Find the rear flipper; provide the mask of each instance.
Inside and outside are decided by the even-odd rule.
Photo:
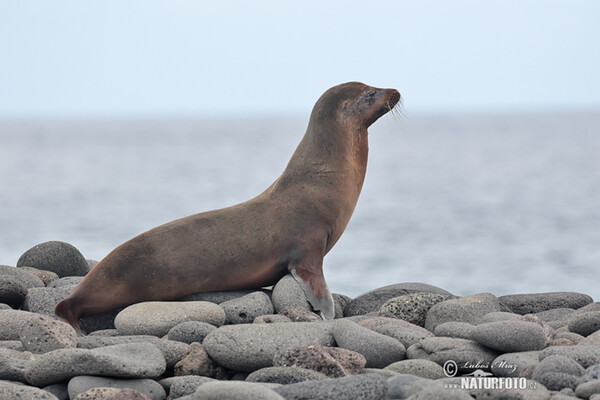
[[[75,329],[78,334],[84,334],[78,324],[78,319],[79,315],[73,310],[72,303],[72,299],[69,297],[59,302],[55,309],[55,313],[59,319],[71,325]]]
[[[300,262],[293,266],[290,266],[290,272],[303,290],[308,301],[315,310],[321,312],[321,316],[325,319],[333,319],[335,315],[335,310],[333,298],[322,273],[322,258],[319,262]]]

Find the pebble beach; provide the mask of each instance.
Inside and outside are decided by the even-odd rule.
[[[462,298],[428,283],[400,282],[368,291],[356,297],[334,294],[336,316],[327,322],[313,311],[296,281],[288,274],[273,287],[246,291],[197,293],[175,301],[138,303],[114,312],[80,319],[83,335],[55,317],[54,306],[69,294],[95,263],[64,242],[44,242],[25,252],[15,265],[0,265],[0,399],[126,399],[153,400],[176,399],[476,399],[600,399],[600,306],[589,296],[575,291],[497,295],[479,292]]]

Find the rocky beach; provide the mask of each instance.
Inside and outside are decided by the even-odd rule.
[[[55,317],[54,306],[69,294],[96,262],[87,259],[74,247],[64,242],[45,242],[22,254],[15,266],[0,265],[0,399],[155,399],[371,399],[600,399],[600,306],[588,295],[571,291],[498,296],[486,292],[459,297],[441,288],[423,283],[396,283],[369,291],[354,298],[334,293],[336,319],[325,321],[314,313],[297,282],[288,274],[273,287],[249,291],[197,293],[175,301],[138,303],[114,312],[80,319],[83,335]]]

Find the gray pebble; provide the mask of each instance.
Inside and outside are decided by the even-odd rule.
[[[232,381],[228,382],[209,382],[201,385],[191,397],[192,399],[205,400],[246,400],[250,399],[273,400],[283,400],[285,399],[263,384],[237,381],[235,382]]]
[[[256,317],[263,315],[272,314],[274,313],[273,305],[269,296],[262,292],[258,291],[259,292],[254,292],[239,298],[220,303],[220,307],[225,311],[226,317],[226,322],[230,324],[252,323]]]
[[[388,398],[395,399],[405,399],[418,392],[427,386],[433,384],[432,380],[409,374],[400,374],[387,379],[388,391]]]
[[[435,336],[442,337],[451,337],[456,338],[471,339],[471,336],[475,327],[476,326],[469,323],[463,322],[454,322],[450,321],[437,325],[434,331]]]
[[[547,345],[547,339],[544,330],[540,325],[534,323],[517,320],[506,320],[504,321],[490,322],[475,326],[471,334],[471,339],[490,348],[497,350],[503,353],[541,350]]]
[[[563,320],[573,313],[575,311],[571,308],[556,308],[548,310],[539,312],[535,314],[543,321],[547,322],[551,322]]]
[[[210,357],[218,364],[224,367],[238,371],[245,371],[249,372],[262,368],[272,366],[273,357],[277,351],[316,344],[327,346],[333,345],[334,341],[331,331],[331,324],[323,322],[313,323],[298,322],[286,324],[247,324],[223,326],[208,334],[203,343]]]
[[[501,311],[492,312],[485,315],[476,323],[478,324],[510,320],[521,320],[521,315],[509,312]]]
[[[28,289],[36,287],[43,287],[45,286],[42,280],[38,277],[32,273],[21,268],[17,268],[10,266],[4,265],[0,265],[0,275],[7,275],[12,276],[20,280],[25,286]]]
[[[446,377],[443,370],[442,366],[432,361],[424,359],[411,359],[409,360],[404,360],[396,362],[385,367],[385,370],[390,370],[402,374],[407,374],[429,379],[437,379]]]
[[[57,383],[59,384],[54,384],[44,387],[43,390],[48,392],[58,398],[58,400],[69,400],[68,388],[66,383]]]
[[[32,385],[43,386],[64,381],[75,376],[84,375],[91,375],[130,378],[153,378],[159,376],[165,371],[166,365],[163,355],[157,347],[148,343],[130,343],[120,345],[110,346],[92,350],[80,349],[61,349],[40,355],[31,362],[26,371],[26,378]]]
[[[236,290],[234,291],[227,291],[205,292],[201,292],[188,295],[177,300],[179,301],[206,301],[218,304],[238,298],[247,295],[256,291],[257,290]],[[270,296],[271,291],[266,289],[262,289],[261,291]]]
[[[292,367],[276,366],[274,367],[269,367],[260,369],[249,374],[245,381],[252,382],[275,383],[282,384],[288,384],[302,382],[328,379],[328,376],[315,370],[294,366]]]
[[[155,381],[150,379],[121,379],[92,376],[77,376],[71,379],[68,384],[68,393],[70,398],[72,398],[91,389],[104,387],[111,388],[127,388],[135,390],[145,395],[152,400],[162,400],[166,399],[166,395],[165,391],[161,385]]]
[[[547,293],[521,294],[506,295],[499,297],[499,301],[513,312],[521,315],[535,313],[558,308],[566,308],[577,309],[587,305],[593,302],[591,297],[584,294],[573,292],[551,292]]]
[[[39,244],[28,250],[20,257],[17,263],[17,267],[23,266],[27,266],[54,272],[60,277],[69,276],[85,276],[90,269],[88,263],[80,252],[73,246],[67,243],[58,241],[51,241]]]
[[[535,368],[532,378],[541,383],[548,389],[557,391],[566,388],[576,389],[579,378],[584,372],[584,368],[571,358],[558,355],[553,355],[543,358]]]
[[[405,359],[406,349],[402,343],[392,338],[378,333],[349,320],[341,319],[334,324],[333,333],[336,342],[339,347],[354,351],[361,354],[366,358],[366,367],[377,368],[382,368],[390,364]]]
[[[539,357],[541,361],[548,356],[559,355],[571,358],[580,364],[583,368],[587,368],[593,365],[600,363],[600,348],[580,344],[573,346],[552,346],[542,350]]]
[[[344,316],[344,309],[348,303],[352,300],[351,298],[345,295],[336,293],[332,293],[333,301],[334,299],[335,313],[335,319],[343,318]]]
[[[75,348],[77,344],[77,333],[69,324],[41,315],[35,315],[24,324],[20,333],[20,340],[26,350],[36,354],[40,354],[59,349],[66,348]]]
[[[177,341],[189,344],[196,342],[202,343],[204,339],[208,334],[216,329],[215,326],[205,322],[197,321],[186,321],[176,325],[169,330],[167,337],[170,340]]]
[[[597,380],[591,380],[584,383],[579,383],[575,389],[575,393],[577,397],[585,399],[591,398],[592,395],[600,393],[600,380],[596,379]]]
[[[20,333],[23,327],[29,320],[35,316],[35,314],[25,311],[8,309],[10,310],[0,310],[0,340],[20,340]]]
[[[435,304],[447,300],[449,296],[435,293],[412,293],[390,299],[383,304],[379,310],[379,316],[395,318],[407,321],[420,326],[424,326],[427,314],[430,308]]]
[[[559,332],[555,334],[553,338],[556,339],[566,339],[570,341],[574,344],[577,344],[586,338],[576,333],[570,332]]]
[[[5,381],[0,381],[0,398],[10,400],[16,399],[37,400],[59,400],[55,396],[50,393],[38,388],[14,383]]]
[[[599,330],[600,328],[600,311],[592,311],[578,314],[573,316],[569,319],[568,326],[569,331],[579,334],[583,336],[587,336]]]
[[[78,284],[85,278],[82,276],[66,276],[53,281],[46,286],[50,288],[55,288],[63,286],[73,286]]]
[[[159,382],[169,394],[170,398],[174,400],[194,393],[201,384],[214,381],[214,379],[206,377],[191,375],[186,376],[172,377],[164,379]]]
[[[36,276],[40,279],[41,279],[45,286],[48,286],[50,283],[59,279],[58,275],[54,272],[26,266],[21,266],[23,267],[19,267],[19,268]]]
[[[539,364],[539,357],[540,351],[528,351],[524,352],[506,353],[499,356],[492,362],[491,371],[496,377],[519,377],[522,371],[527,367]]]
[[[383,287],[367,292],[357,297],[348,303],[344,310],[344,315],[347,316],[363,315],[372,312],[378,312],[382,305],[387,301],[392,298],[398,297],[406,294],[423,292],[428,293],[432,293],[452,296],[452,294],[438,287],[422,283],[414,283],[413,282],[396,284]]]
[[[387,384],[386,379],[374,374],[367,374],[327,380],[304,382],[286,385],[275,388],[274,391],[280,394],[287,400],[325,399],[332,400],[382,400],[386,398],[387,390]]]
[[[0,302],[8,305],[13,308],[19,308],[24,301],[27,294],[27,288],[21,280],[15,276],[3,274],[0,274]]]
[[[299,347],[278,351],[273,358],[273,365],[284,367],[301,367],[320,372],[331,378],[343,377],[360,373],[366,364],[366,360],[364,356],[356,352],[338,347],[330,347],[315,345],[309,345],[311,346]]]
[[[275,312],[279,313],[283,310],[290,307],[298,307],[312,312],[313,309],[307,299],[303,290],[290,273],[281,278],[273,288],[272,297],[272,302]]]
[[[9,380],[23,382],[27,382],[25,375],[25,372],[34,357],[32,353],[8,349],[0,349],[0,380]]]
[[[394,324],[387,324],[376,327],[374,330],[379,333],[390,337],[399,341],[407,348],[425,338],[434,336],[429,332],[425,333],[425,332],[418,331],[408,328],[399,327],[398,325]]]
[[[151,400],[142,393],[136,390],[127,388],[108,388],[104,387],[102,388],[93,388],[74,397],[73,400],[107,400],[118,399],[141,400]]]
[[[182,322],[192,320],[206,322],[216,326],[222,325],[225,321],[226,316],[222,308],[213,303],[203,301],[187,302],[160,302],[156,301],[139,303],[129,306],[118,313],[115,319],[115,326],[121,335],[152,335],[161,337],[167,334],[171,328]]]
[[[266,315],[262,315],[254,319],[253,323],[279,323],[292,322],[290,318],[284,315],[276,314],[268,314]]]
[[[488,293],[483,293],[475,295],[443,301],[432,306],[427,314],[425,328],[433,333],[437,325],[446,322],[465,322],[475,324],[485,315],[491,312],[502,311],[497,298],[493,295]]]

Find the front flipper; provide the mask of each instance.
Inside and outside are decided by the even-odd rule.
[[[302,259],[290,266],[289,269],[292,275],[298,283],[305,293],[307,300],[316,311],[320,311],[323,319],[333,319],[335,315],[335,310],[333,298],[322,273],[322,258],[310,260]]]

